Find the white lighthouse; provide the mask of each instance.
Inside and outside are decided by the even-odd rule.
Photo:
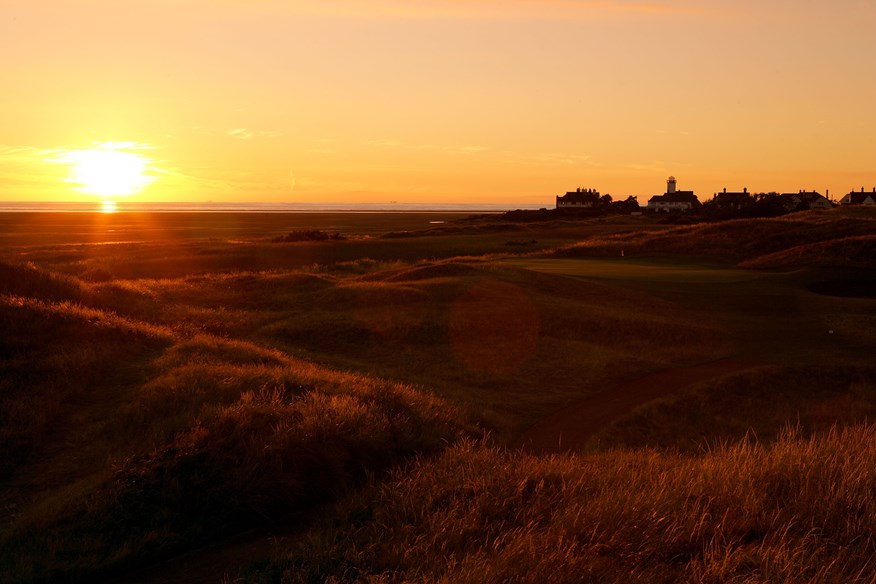
[[[667,194],[671,194],[676,192],[676,179],[674,176],[670,176],[667,181]]]

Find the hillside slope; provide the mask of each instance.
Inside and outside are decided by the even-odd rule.
[[[765,260],[760,265],[757,258],[778,254],[796,248],[801,248],[793,256],[796,260],[794,265],[837,263],[853,267],[876,267],[876,259],[868,251],[872,245],[871,239],[876,233],[876,212],[864,209],[836,209],[831,211],[819,212],[808,211],[770,219],[743,219],[676,227],[658,231],[640,231],[594,238],[557,249],[552,255],[560,257],[613,256],[642,254],[672,254],[710,256],[742,262],[753,267],[785,266],[789,263]]]

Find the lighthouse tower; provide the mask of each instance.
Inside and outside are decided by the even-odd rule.
[[[670,176],[667,181],[667,192],[668,194],[675,193],[676,191],[676,179],[674,176]]]

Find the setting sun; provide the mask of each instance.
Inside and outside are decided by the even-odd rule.
[[[76,184],[81,192],[102,197],[125,196],[137,193],[153,180],[147,174],[149,159],[139,154],[125,151],[112,144],[106,144],[92,149],[70,151],[61,157],[61,161],[71,167],[69,182]]]
[[[0,480],[0,584],[52,582],[485,582],[773,582],[876,583],[876,0],[0,0]]]

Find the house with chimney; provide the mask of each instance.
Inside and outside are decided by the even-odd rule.
[[[714,193],[711,203],[718,208],[725,209],[740,209],[754,202],[754,198],[745,187],[742,192],[728,192],[725,187],[722,192]]]
[[[598,206],[600,199],[600,193],[594,189],[586,189],[578,188],[576,191],[568,192],[564,195],[556,197],[556,209],[571,209],[594,208]]]
[[[876,206],[876,187],[873,188],[872,192],[865,192],[864,187],[862,187],[860,192],[852,191],[843,197],[838,203],[842,206],[857,205],[869,207]]]
[[[677,188],[677,182],[675,176],[670,176],[667,180],[667,191],[662,195],[656,195],[651,197],[648,202],[647,207],[648,211],[661,212],[686,212],[702,206],[693,191],[679,191]]]
[[[788,211],[796,211],[814,209],[831,209],[834,205],[826,197],[815,191],[807,191],[801,190],[797,193],[784,193],[779,196],[782,205]]]

